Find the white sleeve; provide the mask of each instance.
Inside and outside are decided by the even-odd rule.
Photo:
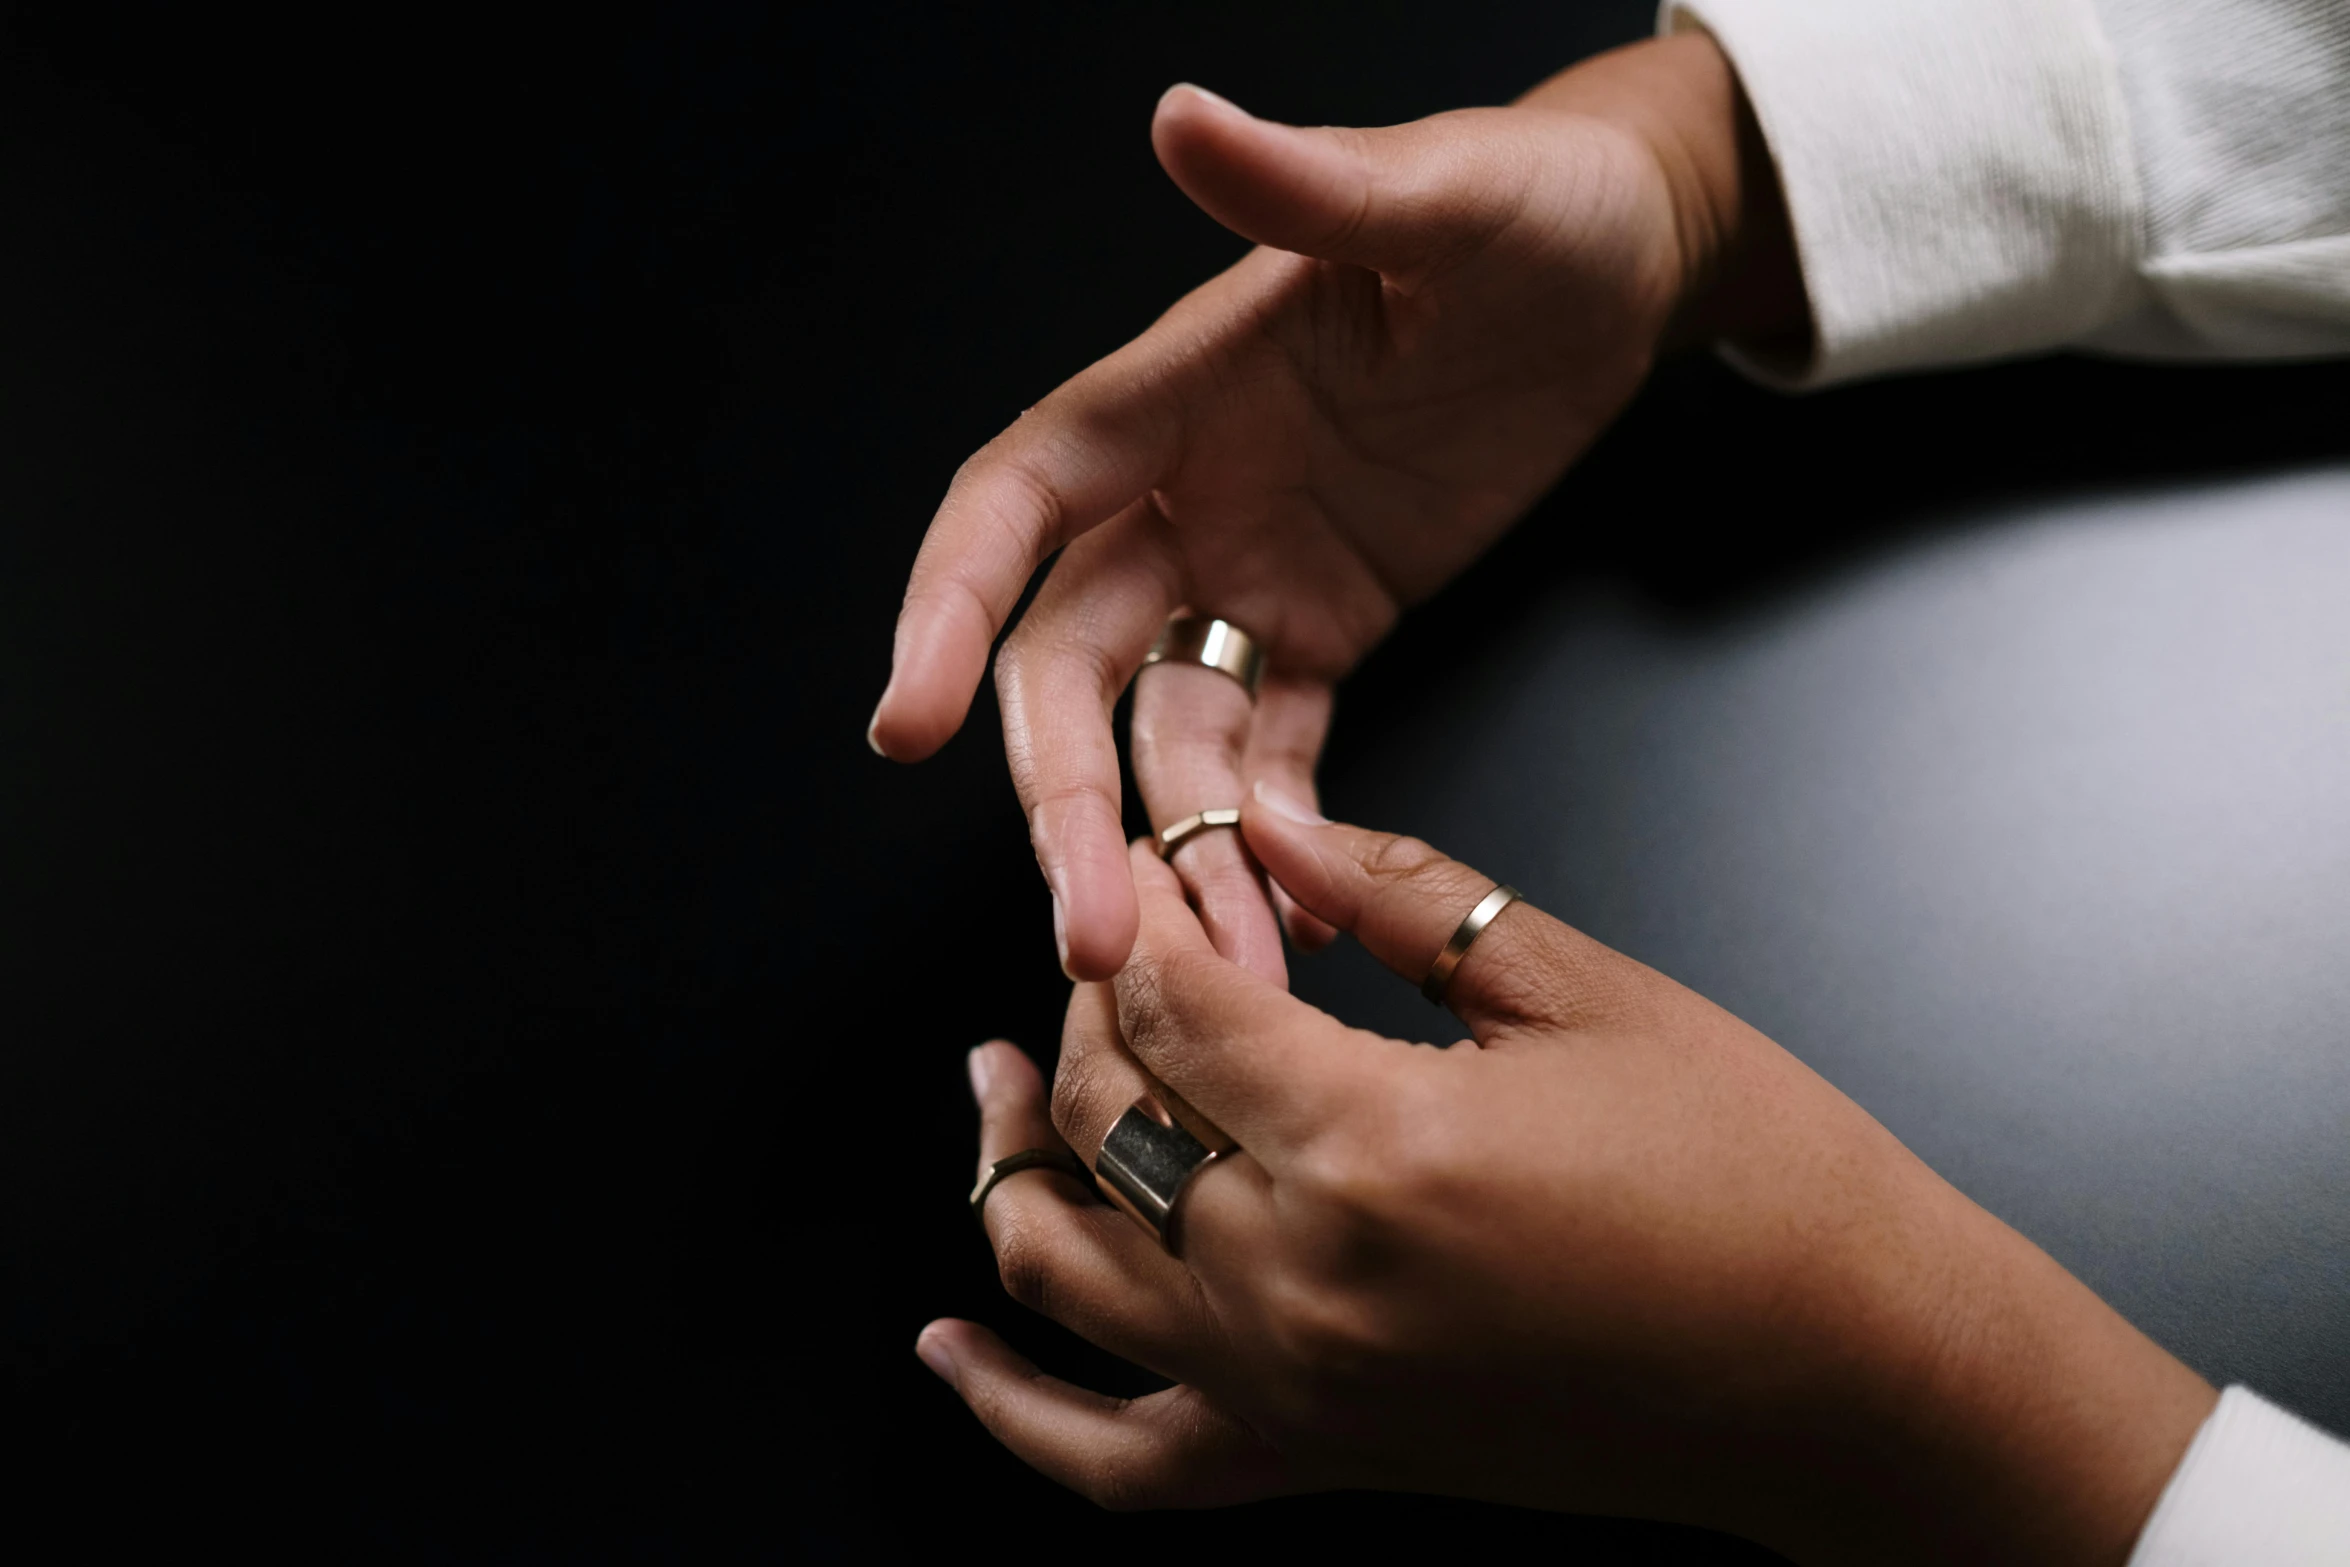
[[[2350,4],[2342,0],[1663,0],[1661,28],[1708,30],[1734,62],[1780,174],[1817,333],[1808,362],[1741,361],[1770,380],[1800,386],[2075,346],[2159,357],[2303,357],[2350,353]]]
[[[2350,1567],[2350,1448],[2240,1386],[2227,1389],[2189,1447],[2149,1517],[2128,1567]]]

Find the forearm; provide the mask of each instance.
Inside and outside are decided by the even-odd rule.
[[[1785,1444],[1789,1469],[1756,1490],[1750,1532],[1805,1563],[1868,1562],[2063,1564],[2122,1567],[2161,1491],[2218,1395],[2201,1377],[2147,1338],[2043,1252],[1918,1165],[1915,1185],[1896,1200],[1904,1219],[1880,1232],[1853,1237],[1822,1313],[1841,1348],[1818,1357],[1850,1372],[1797,1405]]]

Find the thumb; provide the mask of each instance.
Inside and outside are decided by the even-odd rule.
[[[1414,985],[1421,984],[1465,918],[1497,887],[1494,880],[1414,839],[1331,822],[1260,781],[1241,816],[1249,847],[1272,878],[1306,910],[1355,937],[1381,962]],[[1522,1028],[1549,1031],[1601,1027],[1638,1005],[1651,972],[1521,900],[1504,907],[1478,935],[1453,972],[1444,999],[1481,1043],[1498,1043]]]
[[[1256,118],[1211,92],[1185,83],[1169,89],[1159,102],[1151,131],[1157,156],[1177,185],[1210,216],[1249,240],[1281,250],[1391,273],[1422,272],[1445,257],[1491,237],[1514,215],[1524,182],[1500,178],[1509,162],[1487,139],[1460,135],[1460,115],[1380,129],[1296,127]]]

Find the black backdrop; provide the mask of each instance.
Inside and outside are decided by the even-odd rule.
[[[1294,121],[1385,122],[1509,93],[1646,25],[1646,4],[1324,4],[934,9],[681,6],[587,13],[15,5],[0,69],[0,1165],[8,1409],[78,1531],[165,1528],[263,1553],[446,1560],[737,1560],[936,1549],[1184,1556],[1283,1537],[1334,1550],[1513,1543],[1609,1561],[1741,1556],[1687,1536],[1407,1499],[1313,1498],[1211,1519],[1103,1519],[999,1454],[908,1351],[932,1314],[980,1316],[1071,1375],[1136,1387],[1130,1374],[1003,1302],[963,1204],[972,1150],[962,1050],[999,1031],[1049,1055],[1064,990],[988,702],[941,759],[899,770],[862,747],[906,563],[954,464],[1006,420],[1239,251],[1157,173],[1145,131],[1157,92],[1186,77]],[[2136,370],[2063,361],[1787,401],[1699,360],[1675,366],[1516,540],[1377,657],[1346,697],[1328,776],[1336,806],[1467,611],[1569,572],[1625,577],[1668,602],[1715,602],[1811,570],[1930,499],[2265,461],[2338,444],[2339,374]]]

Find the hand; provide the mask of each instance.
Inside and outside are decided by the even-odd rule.
[[[959,728],[999,631],[1037,566],[1064,550],[995,668],[1013,777],[1053,899],[1061,962],[1073,978],[1105,979],[1124,961],[1137,929],[1110,712],[1167,615],[1180,607],[1230,618],[1266,645],[1269,669],[1258,704],[1211,671],[1161,665],[1139,681],[1132,714],[1136,779],[1154,828],[1239,800],[1260,779],[1309,801],[1336,681],[1416,602],[1488,548],[1622,408],[1676,322],[1685,335],[1784,326],[1801,317],[1801,296],[1770,178],[1723,55],[1694,33],[1614,52],[1561,75],[1512,108],[1472,110],[1382,130],[1301,129],[1261,121],[1193,87],[1168,92],[1154,118],[1153,142],[1168,173],[1212,216],[1263,247],[1180,302],[1143,336],[1056,391],[964,464],[923,542],[896,630],[893,671],[868,735],[876,750],[903,761],[928,757]],[[1284,978],[1280,941],[1263,887],[1233,833],[1208,832],[1178,859],[1217,950],[1271,980]],[[1291,918],[1292,936],[1311,947],[1329,933],[1310,914]]]
[[[1215,954],[1170,871],[1139,852],[1140,938],[1116,984],[1076,988],[1047,1123],[1035,1069],[1001,1043],[975,1053],[985,1159],[1038,1143],[1094,1153],[1107,1126],[1155,1077],[1235,1137],[1246,1151],[1201,1169],[1183,1198],[1180,1258],[1061,1176],[1025,1173],[1002,1182],[983,1214],[1010,1292],[1092,1340],[1180,1384],[1132,1403],[1108,1400],[1045,1377],[974,1323],[932,1323],[917,1348],[1004,1443],[1043,1472],[1111,1506],[1200,1506],[1313,1487],[1401,1488],[1694,1523],[1748,1535],[1803,1560],[2120,1563],[2214,1393],[2024,1239],[1940,1180],[1867,1115],[1776,1045],[1708,1002],[1523,903],[1504,909],[1457,968],[1448,996],[1472,1037],[1442,1051],[1353,1031]],[[1414,982],[1491,881],[1416,842],[1333,824],[1262,790],[1243,815],[1249,848],[1297,901]]]

